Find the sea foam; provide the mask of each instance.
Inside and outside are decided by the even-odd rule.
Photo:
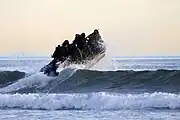
[[[165,109],[179,109],[180,107],[180,95],[167,93],[151,93],[153,94],[148,93],[138,94],[114,94],[102,92],[100,93],[76,94],[75,93],[71,94],[0,94],[0,108],[9,108],[30,109],[43,109],[52,110],[71,109],[92,110],[110,110],[129,109],[146,109],[150,108]]]

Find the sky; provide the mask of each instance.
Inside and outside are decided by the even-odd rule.
[[[0,55],[8,55],[22,52],[34,55],[43,55],[50,56],[57,45],[62,43],[64,39],[73,40],[76,33],[84,32],[87,34],[91,33],[94,29],[99,28],[103,40],[107,43],[108,54],[112,54],[114,56],[135,56],[158,55],[180,55],[180,0],[0,0]]]

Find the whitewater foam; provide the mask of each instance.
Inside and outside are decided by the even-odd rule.
[[[71,109],[92,110],[109,110],[128,109],[144,109],[148,108],[169,109],[179,109],[180,107],[180,95],[167,93],[155,93],[149,94],[151,93],[135,94],[113,94],[102,92],[101,93],[77,94],[0,94],[0,108],[10,108],[31,109],[45,109],[50,110],[67,109]]]
[[[20,79],[14,83],[6,87],[0,89],[0,91],[1,93],[8,92],[16,91],[20,89],[27,88],[38,87],[42,87],[48,84],[50,80],[54,79],[54,77],[47,77],[45,74],[41,73],[35,73],[37,74],[33,74],[30,76]]]

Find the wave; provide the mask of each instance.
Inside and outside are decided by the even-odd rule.
[[[17,80],[22,78],[25,77],[25,73],[24,72],[16,71],[0,71],[0,87],[3,87],[8,85],[16,81]]]
[[[114,94],[102,92],[98,93],[84,94],[0,94],[0,108],[3,109],[11,108],[28,109],[60,110],[68,109],[75,110],[110,110],[129,109],[179,109],[180,107],[180,95],[174,94],[157,92],[152,94],[148,93],[139,94],[133,95],[135,94]]]
[[[48,78],[45,74],[41,73],[35,73],[37,74],[33,74],[22,78],[18,80],[17,80],[11,84],[10,84],[7,86],[0,89],[0,92],[3,93],[16,92],[14,93],[18,92],[25,93],[29,92],[27,93],[34,92],[41,92],[37,90],[47,85],[49,82],[50,81],[55,78],[51,77],[53,78],[49,77]]]
[[[168,70],[146,71],[98,71],[84,70],[72,69],[68,68],[61,71],[58,77],[48,77],[45,75],[41,73],[37,73],[27,77],[17,80],[11,84],[7,86],[0,89],[1,94],[2,93],[51,93],[74,92],[79,92],[83,93],[90,92],[110,92],[127,93],[125,92],[131,93],[136,92],[134,93],[149,92],[149,93],[156,92],[169,92],[173,93],[180,92],[180,80],[179,82],[180,75],[180,71],[178,70]]]
[[[48,92],[56,93],[65,92],[103,92],[101,91],[110,92],[120,92],[124,93],[126,92],[131,93],[136,92],[156,92],[154,91],[163,92],[179,92],[180,90],[179,85],[180,87],[180,80],[179,82],[180,75],[180,71],[178,70],[167,70],[147,71],[99,71],[81,70],[77,70],[72,76],[62,82],[60,78],[61,74],[56,80],[54,80],[49,84],[43,88],[41,89],[44,90],[48,90]],[[54,87],[49,87],[49,86],[53,86]]]

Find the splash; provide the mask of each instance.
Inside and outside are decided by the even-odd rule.
[[[12,94],[14,95],[6,94],[0,94],[0,108],[10,108],[31,109],[40,109],[53,110],[70,109],[91,110],[110,110],[129,109],[148,109],[152,108],[163,109],[179,109],[180,107],[180,95],[175,94],[163,93],[155,93],[149,94],[151,93],[135,94],[113,94],[107,93],[101,92],[103,93],[82,94]]]

